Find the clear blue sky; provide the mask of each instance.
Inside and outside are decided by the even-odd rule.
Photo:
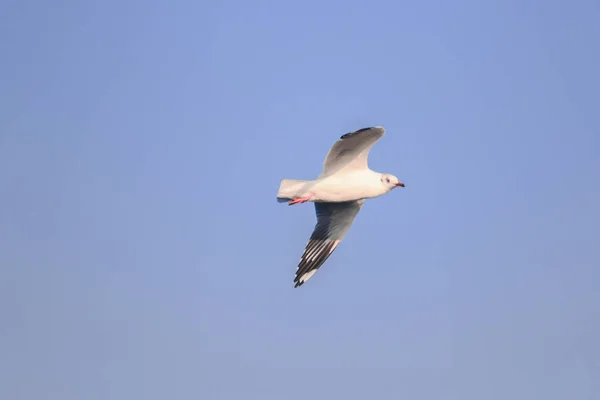
[[[598,1],[211,1],[7,1],[0,5],[0,398],[9,400],[200,399],[316,399],[597,400],[600,396],[600,8]],[[325,155],[340,134],[371,125],[383,125],[388,133],[371,151],[371,168],[397,175],[407,186],[365,204],[344,242],[307,285],[293,289],[294,270],[315,223],[312,203],[291,207],[275,202],[280,178],[314,179]]]

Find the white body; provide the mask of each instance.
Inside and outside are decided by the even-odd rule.
[[[278,198],[283,199],[291,199],[301,197],[310,197],[309,201],[314,202],[341,202],[372,198],[380,196],[389,192],[391,188],[383,184],[380,179],[381,174],[368,169],[364,169],[341,174],[333,174],[316,180],[306,181],[285,179],[281,183],[278,194]]]

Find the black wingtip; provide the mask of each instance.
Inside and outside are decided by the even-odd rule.
[[[344,139],[359,133],[362,132],[377,128],[378,127],[367,127],[348,133],[347,133],[341,136],[340,139]]]

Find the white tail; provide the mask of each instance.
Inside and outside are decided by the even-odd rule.
[[[278,202],[285,202],[292,199],[296,197],[300,197],[305,192],[308,187],[312,182],[312,181],[307,180],[283,179],[280,184],[279,190],[277,196]]]

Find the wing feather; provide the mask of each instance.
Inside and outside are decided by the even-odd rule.
[[[370,151],[373,146],[385,133],[384,127],[368,127],[344,135],[332,146],[325,159],[323,165],[323,170],[319,177],[327,176],[342,171],[364,169],[368,168],[368,156]]]
[[[298,287],[305,283],[316,272],[335,250],[350,228],[364,201],[359,199],[358,201],[343,202],[337,203],[315,203],[315,208],[317,219],[317,223],[311,236],[306,246],[297,268],[295,279],[294,278],[295,287]]]

